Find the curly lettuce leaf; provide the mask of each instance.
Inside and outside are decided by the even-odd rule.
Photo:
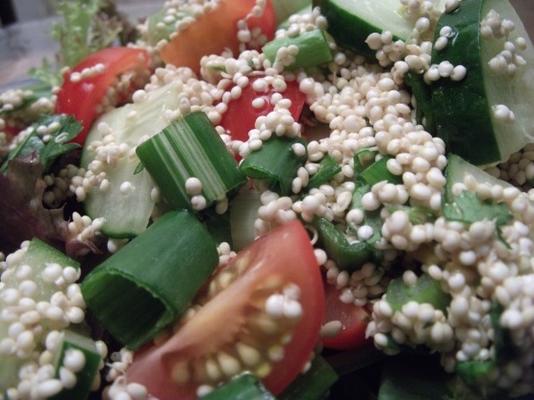
[[[89,54],[112,45],[124,28],[119,18],[103,16],[100,13],[102,8],[108,4],[103,0],[56,0],[54,3],[58,15],[63,19],[53,26],[52,36],[60,43],[60,50],[59,54],[60,64],[66,66],[73,67]]]

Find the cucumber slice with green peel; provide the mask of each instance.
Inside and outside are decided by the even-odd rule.
[[[72,267],[79,270],[79,264],[54,248],[37,239],[33,239],[27,248],[24,248],[17,251],[20,256],[8,263],[8,268],[2,272],[2,282],[4,285],[0,291],[0,310],[4,305],[1,294],[7,289],[14,288],[18,288],[20,283],[25,280],[30,279],[36,284],[37,289],[31,298],[36,302],[43,301],[50,301],[52,295],[58,291],[58,286],[53,282],[49,282],[44,279],[42,274],[48,264],[58,264],[61,268]],[[15,355],[5,355],[3,353],[0,357],[0,393],[18,384],[18,372],[23,363],[27,361],[19,358]],[[8,331],[11,323],[0,319],[0,341],[5,338],[9,337]],[[30,276],[23,276],[23,269],[31,268]]]
[[[280,28],[282,23],[287,23],[288,18],[293,14],[302,12],[303,10],[307,10],[311,11],[312,0],[272,0],[273,5],[275,13],[277,25],[279,25]]]
[[[453,191],[453,187],[455,183],[464,183],[465,178],[468,176],[472,176],[480,184],[499,185],[505,188],[514,186],[489,174],[480,168],[466,161],[459,156],[454,154],[448,154],[448,163],[446,171],[446,185],[445,198],[447,202],[452,202],[455,197]]]
[[[365,55],[372,56],[375,52],[369,48],[366,42],[367,37],[373,33],[381,33],[389,30],[393,35],[394,40],[400,39],[406,41],[411,35],[414,26],[401,14],[402,4],[399,0],[316,0],[313,3],[321,8],[321,13],[328,19],[328,30],[338,43]]]
[[[464,0],[455,12],[448,14],[443,14],[438,23],[435,39],[439,36],[440,29],[449,25],[453,30],[454,36],[443,50],[432,52],[432,64],[439,64],[444,61],[448,61],[454,65],[464,65],[467,70],[466,78],[459,82],[448,79],[442,79],[432,84],[432,114],[435,133],[446,142],[448,150],[457,154],[477,165],[488,165],[507,160],[511,154],[518,151],[528,143],[534,141],[534,120],[529,105],[534,97],[534,50],[522,23],[508,0]],[[516,27],[511,37],[522,36],[527,43],[527,48],[522,54],[528,64],[519,68],[514,76],[499,75],[489,68],[489,61],[504,49],[505,39],[483,38],[480,32],[481,23],[491,9],[497,10],[501,16],[514,22]],[[503,121],[496,118],[492,108],[498,105],[506,105],[515,115],[515,122]]]
[[[127,238],[136,236],[145,230],[149,222],[155,203],[151,196],[151,191],[155,186],[148,172],[144,170],[135,174],[136,169],[140,162],[136,155],[121,157],[117,162],[111,165],[106,165],[105,171],[110,184],[107,190],[103,191],[96,187],[91,189],[84,204],[86,212],[91,218],[105,218],[105,222],[102,228],[102,232],[111,238]],[[166,109],[178,109],[179,87],[172,83],[148,93],[145,101],[124,106],[107,113],[96,122],[88,137],[83,151],[81,164],[84,169],[95,159],[95,151],[91,149],[91,144],[101,140],[107,135],[98,129],[99,123],[107,123],[111,129],[111,134],[117,144],[125,143],[133,150],[143,139],[153,136],[170,124],[163,114]],[[124,194],[121,190],[121,184],[126,181],[131,183],[131,189]]]
[[[76,377],[76,382],[74,386],[70,388],[65,388],[58,394],[50,398],[50,400],[67,400],[72,399],[83,400],[87,399],[90,393],[92,385],[99,370],[99,366],[101,358],[94,341],[87,337],[83,336],[71,331],[64,331],[61,346],[58,351],[54,362],[56,378],[60,379],[61,375],[61,368],[65,368],[65,357],[69,355],[69,352],[80,351],[84,357],[83,367],[78,371],[72,371]]]

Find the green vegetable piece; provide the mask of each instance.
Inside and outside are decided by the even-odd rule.
[[[43,279],[42,274],[48,263],[54,263],[59,264],[62,268],[71,267],[79,270],[79,263],[65,255],[56,249],[38,239],[32,239],[27,249],[18,261],[11,261],[9,264],[9,269],[5,270],[2,276],[2,283],[5,288],[18,288],[22,281],[28,278],[21,278],[17,276],[16,272],[20,266],[27,265],[31,267],[32,271],[31,279],[37,284],[37,290],[33,297],[34,302],[46,301],[50,301],[51,296],[58,290],[57,286],[52,282],[48,282]],[[19,358],[14,355],[0,357],[0,394],[4,391],[11,387],[16,387],[19,380],[18,374],[19,368],[23,365],[26,360]],[[4,320],[0,320],[0,341],[5,338],[9,337],[9,330],[10,322]]]
[[[101,358],[94,341],[89,338],[76,333],[72,331],[64,331],[63,339],[60,350],[56,355],[56,359],[54,363],[55,367],[55,376],[59,379],[60,373],[60,369],[63,365],[65,355],[69,350],[73,349],[81,351],[85,357],[85,363],[83,368],[80,372],[76,373],[76,385],[70,389],[65,389],[58,394],[50,398],[50,400],[69,400],[71,399],[84,400],[88,398],[96,375],[99,370],[99,365]]]
[[[58,157],[80,147],[77,143],[68,143],[80,133],[82,129],[81,125],[77,120],[70,116],[64,115],[54,115],[43,117],[31,127],[31,133],[15,148],[9,153],[0,168],[0,172],[5,173],[8,168],[9,161],[16,158],[26,158],[37,159],[43,166],[46,172]],[[58,124],[58,128],[54,132],[50,133],[50,139],[45,142],[42,136],[37,133],[38,126],[49,126],[52,124]]]
[[[130,242],[126,246],[106,260],[86,277],[82,284],[82,293],[89,308],[106,329],[119,341],[132,349],[136,349],[152,338],[163,328],[177,319],[187,309],[198,290],[204,283],[218,263],[216,245],[208,231],[199,221],[186,211],[176,212],[172,211],[160,218],[143,233]]]
[[[354,157],[354,169],[357,175],[361,174],[365,169],[375,162],[375,158],[378,153],[377,151],[368,149],[367,148],[358,151]]]
[[[442,369],[438,362],[434,358],[426,357],[398,357],[388,359],[385,364],[378,396],[378,400],[450,400],[449,377]]]
[[[415,99],[416,119],[417,123],[423,125],[427,131],[434,133],[435,129],[432,109],[431,96],[432,96],[431,87],[424,82],[423,75],[410,72],[405,77],[405,83],[410,88]]]
[[[283,47],[287,48],[292,45],[297,46],[299,50],[293,63],[285,67],[291,69],[312,67],[330,62],[332,57],[328,41],[323,31],[319,29],[316,29],[311,31],[302,33],[295,37],[279,38],[267,43],[262,49],[267,59],[274,63],[279,49]]]
[[[513,215],[506,204],[497,204],[492,201],[482,201],[475,193],[464,191],[451,203],[446,203],[443,207],[443,214],[447,220],[458,221],[469,224],[479,221],[486,220],[494,220],[497,226],[501,226],[506,224],[513,219]]]
[[[341,167],[330,155],[326,155],[321,162],[317,173],[312,176],[308,184],[307,188],[309,189],[316,188],[320,186],[329,182],[336,175],[341,171]]]
[[[161,189],[163,195],[171,207],[178,209],[191,208],[190,197],[186,190],[185,185],[188,178],[195,177],[199,179],[202,184],[202,193],[208,205],[226,198],[227,194],[242,185],[246,181],[245,177],[240,171],[235,160],[227,150],[223,142],[204,112],[194,112],[174,122],[158,134],[152,137],[137,147],[136,152],[145,167]]]
[[[218,214],[215,210],[208,210],[204,215],[203,221],[207,229],[213,238],[216,243],[220,243],[225,242],[229,243],[232,249],[234,249],[232,238],[231,228],[230,221],[230,217],[229,213],[222,214]]]
[[[413,286],[409,286],[405,284],[402,278],[396,278],[389,283],[386,294],[386,299],[391,306],[396,311],[400,311],[404,305],[411,301],[419,303],[429,303],[435,308],[445,312],[450,302],[450,296],[441,289],[440,283],[436,281],[426,274],[422,274],[417,280],[417,283]]]
[[[338,379],[338,375],[326,360],[317,354],[312,361],[310,369],[304,374],[297,377],[290,385],[279,397],[280,400],[292,400],[296,399],[301,400],[319,400],[323,398],[329,389]]]
[[[302,10],[311,10],[312,0],[293,0],[289,1],[285,0],[271,0],[275,11],[276,21],[279,27],[283,27],[287,24],[287,20],[292,14],[298,13]]]
[[[373,245],[382,237],[381,233],[383,222],[382,218],[380,216],[380,211],[376,210],[371,212],[367,211],[364,212],[364,217],[363,224],[367,225],[373,228],[373,235],[365,242],[371,245]],[[371,186],[367,184],[362,180],[360,179],[356,181],[356,187],[353,194],[352,203],[352,208],[362,209],[362,197],[371,190]],[[380,252],[375,249],[375,254],[378,256]],[[349,231],[354,230],[351,226],[348,226]]]
[[[206,395],[202,397],[202,400],[277,400],[258,380],[255,376],[249,373],[244,373],[234,378],[229,382]]]
[[[372,186],[373,185],[380,182],[385,181],[396,184],[402,183],[402,179],[400,176],[392,174],[387,168],[387,161],[392,157],[383,157],[366,168],[361,172],[361,176],[366,183]]]
[[[334,260],[339,268],[348,271],[353,271],[357,269],[367,262],[375,259],[375,252],[373,247],[370,243],[362,241],[350,244],[344,234],[337,229],[334,225],[324,218],[318,218],[314,224],[318,232],[319,240],[329,257]]]
[[[121,22],[114,18],[110,18],[100,17],[99,14],[105,5],[105,0],[55,0],[56,13],[62,18],[54,24],[52,34],[54,38],[58,41],[60,46],[59,57],[62,65],[72,67],[88,55],[101,49],[110,47],[117,38],[122,29]]]
[[[456,374],[469,386],[476,386],[481,384],[485,381],[489,379],[489,376],[495,368],[495,362],[491,360],[486,361],[470,361],[458,362],[455,369]]]
[[[268,182],[273,190],[283,195],[288,195],[292,193],[292,182],[299,168],[304,165],[307,156],[297,156],[291,147],[297,143],[304,143],[299,139],[292,139],[275,136],[264,143],[262,147],[258,150],[253,152],[246,157],[240,166],[241,171],[251,178],[256,179],[264,180]]]

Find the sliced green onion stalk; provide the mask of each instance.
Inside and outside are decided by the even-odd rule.
[[[305,373],[296,378],[296,379],[279,397],[280,400],[292,400],[296,399],[301,400],[318,400],[323,398],[327,393],[330,387],[338,380],[338,376],[334,370],[327,361],[317,354],[312,361],[310,369]]]
[[[67,400],[71,399],[84,400],[88,398],[94,381],[96,376],[99,372],[99,365],[101,358],[94,341],[87,337],[81,335],[72,331],[64,331],[63,338],[60,349],[56,354],[54,363],[55,369],[55,375],[59,380],[61,368],[65,368],[65,357],[69,351],[80,351],[84,357],[83,367],[78,371],[72,371],[76,377],[76,382],[74,386],[70,388],[65,388],[58,394],[50,398],[50,400]]]
[[[202,194],[206,200],[206,205],[225,199],[228,193],[242,185],[245,181],[245,177],[239,170],[236,163],[206,115],[202,112],[194,112],[174,122],[158,134],[149,139],[136,148],[136,152],[139,158],[152,177],[159,186],[164,197],[171,206],[176,209],[191,208],[190,197],[186,191],[185,185],[188,178],[196,177],[202,184]]]
[[[330,155],[326,155],[321,162],[317,173],[312,176],[308,184],[307,188],[309,189],[316,188],[320,186],[329,182],[336,175],[341,171],[341,167]]]
[[[392,157],[383,157],[366,168],[361,172],[361,176],[366,183],[372,186],[373,185],[380,182],[385,181],[396,184],[402,183],[402,177],[392,174],[387,167],[387,161]]]
[[[312,67],[327,63],[332,60],[332,56],[328,41],[323,31],[319,29],[316,29],[311,31],[303,33],[295,37],[289,37],[276,39],[266,44],[262,50],[267,59],[274,63],[279,49],[283,47],[296,46],[299,50],[295,57],[294,62],[286,67],[293,68],[305,68]]]
[[[299,139],[292,139],[284,137],[274,137],[269,140],[258,150],[251,153],[245,158],[240,167],[242,172],[251,178],[265,181],[270,185],[271,189],[283,195],[288,195],[292,193],[292,182],[296,175],[299,168],[304,165],[307,156],[297,156],[293,150],[292,146],[297,143],[304,143]]]
[[[338,267],[343,270],[352,271],[357,269],[367,262],[375,259],[375,252],[372,245],[363,241],[353,243],[349,243],[345,235],[341,232],[330,222],[324,218],[319,218],[315,221],[314,225],[318,232],[320,243],[330,258],[335,261]]]
[[[355,154],[354,159],[354,170],[358,175],[362,173],[365,169],[375,162],[376,155],[378,154],[378,151],[366,148],[360,150]]]
[[[211,392],[205,396],[202,397],[202,400],[277,400],[258,380],[255,376],[249,373],[244,373],[234,378],[227,383]]]
[[[172,211],[161,217],[143,233],[134,239],[119,251],[106,260],[88,275],[82,283],[82,292],[89,309],[114,338],[131,349],[136,349],[152,338],[163,328],[177,319],[187,309],[198,290],[205,282],[219,261],[215,242],[202,223],[186,211]]]
[[[241,190],[232,201],[230,207],[230,223],[233,248],[238,251],[248,246],[255,238],[255,231],[254,224],[258,214],[258,210],[261,205],[260,194],[258,191],[244,187]]]
[[[386,294],[387,301],[395,311],[400,311],[404,305],[411,301],[422,304],[427,303],[432,305],[436,309],[446,312],[447,306],[450,304],[451,296],[443,291],[439,282],[433,279],[428,274],[424,274],[417,278],[417,283],[413,286],[409,286],[404,282],[402,278],[396,278],[389,283]]]

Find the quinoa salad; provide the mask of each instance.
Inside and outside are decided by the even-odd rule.
[[[131,22],[108,0],[59,0],[54,3],[59,17],[51,29],[60,51],[29,72],[31,82],[0,94],[0,400],[52,399],[165,400],[401,400],[534,399],[534,48],[523,23],[509,0],[167,0],[156,14]]]

